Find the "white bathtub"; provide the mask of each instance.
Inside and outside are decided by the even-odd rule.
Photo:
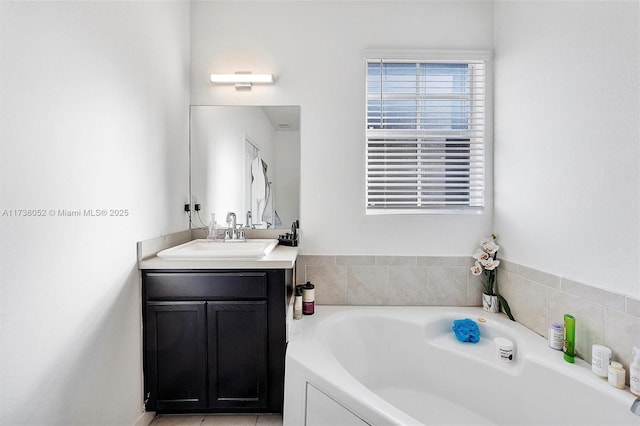
[[[284,426],[406,425],[640,425],[640,418],[629,410],[635,398],[629,391],[615,388],[591,372],[590,365],[576,358],[576,364],[565,363],[561,351],[550,350],[545,339],[500,315],[486,313],[479,308],[437,307],[355,307],[317,306],[315,314],[293,322],[286,357]],[[481,338],[477,344],[459,342],[452,331],[453,320],[462,318],[472,318],[480,326]],[[495,357],[494,337],[504,337],[515,343],[515,357],[512,363],[506,363]]]

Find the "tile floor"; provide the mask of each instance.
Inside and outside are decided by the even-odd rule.
[[[282,426],[282,415],[276,415],[264,414],[262,415],[157,415],[149,426]]]

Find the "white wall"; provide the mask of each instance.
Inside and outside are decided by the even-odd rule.
[[[177,2],[0,2],[0,424],[133,425],[142,414],[140,291],[136,261],[136,241],[188,228],[181,204],[188,195],[187,145],[188,129],[189,4]],[[60,217],[57,210],[128,209],[126,217]],[[24,217],[14,209],[44,209],[48,217]]]
[[[490,206],[485,216],[365,216],[364,64],[363,53],[364,48],[491,49],[493,44],[493,3],[480,1],[390,1],[386,2],[332,1],[309,2],[273,1],[194,1],[191,12],[191,103],[198,104],[301,105],[301,253],[309,254],[467,255],[474,250],[479,239],[491,231],[492,218]],[[211,72],[274,72],[277,80],[274,86],[255,87],[249,92],[236,92],[233,87],[210,86],[207,79]]]
[[[640,145],[640,14],[638,1],[556,2],[518,1],[498,1],[495,7],[495,227],[503,247],[503,256],[509,260],[597,287],[640,298]]]

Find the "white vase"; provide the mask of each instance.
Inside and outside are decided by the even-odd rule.
[[[483,309],[488,312],[496,313],[500,311],[500,304],[497,295],[491,295],[483,293],[482,297],[482,301]]]

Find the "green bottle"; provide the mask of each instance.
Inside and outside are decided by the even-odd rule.
[[[565,313],[564,318],[564,346],[563,344],[564,359],[566,362],[573,363],[575,362],[575,320],[574,316]]]

